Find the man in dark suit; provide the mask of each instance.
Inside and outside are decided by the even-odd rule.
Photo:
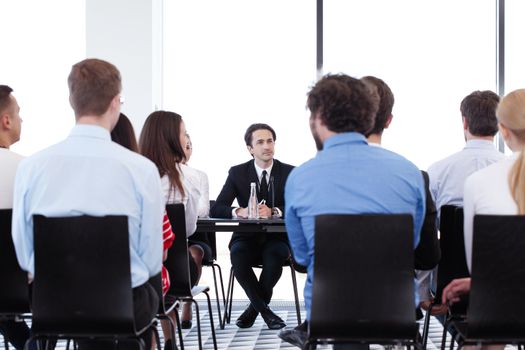
[[[215,203],[209,212],[212,217],[226,218],[239,217],[244,218],[248,217],[248,201],[250,194],[250,183],[256,183],[257,197],[261,202],[259,206],[259,217],[283,217],[284,211],[284,188],[286,180],[293,167],[274,159],[274,148],[276,137],[275,131],[268,124],[252,124],[245,133],[245,140],[248,150],[254,159],[245,163],[234,166],[229,171],[228,177]],[[251,303],[235,323],[241,328],[248,328],[252,326],[259,312],[270,329],[279,329],[285,327],[284,321],[272,312],[268,306],[272,296],[273,288],[281,276],[283,264],[290,255],[287,237],[285,233],[260,233],[238,232],[233,235],[229,245],[231,261],[235,277],[246,293]],[[263,267],[259,281],[251,267],[261,262]],[[232,203],[236,198],[239,207],[233,207]]]

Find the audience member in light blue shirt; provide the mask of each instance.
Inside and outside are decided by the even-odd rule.
[[[464,137],[466,141],[465,147],[460,151],[431,165],[428,170],[431,193],[435,202],[438,213],[438,220],[437,224],[439,228],[440,210],[442,206],[447,205],[463,206],[464,188],[465,180],[473,173],[504,158],[503,153],[497,151],[494,145],[494,137],[498,130],[496,112],[500,96],[491,91],[474,91],[463,99],[460,106],[462,116]],[[428,274],[425,278],[421,278],[419,298],[424,309],[428,308],[432,300],[430,289],[436,291],[435,269],[432,275]],[[445,312],[444,308],[434,309],[436,313]]]
[[[67,139],[24,160],[19,165],[16,178],[13,223],[13,237],[19,262],[22,268],[34,275],[33,228],[32,215],[39,214],[52,217],[86,215],[98,216],[113,215],[128,215],[130,243],[132,282],[133,287],[143,284],[152,276],[160,272],[162,256],[162,236],[161,225],[163,202],[158,171],[149,160],[122,147],[111,141],[109,130],[99,126],[78,124],[73,129]]]
[[[322,214],[398,213],[410,213],[414,220],[414,247],[418,244],[420,231],[425,211],[425,193],[422,175],[416,166],[401,156],[382,148],[369,146],[364,136],[372,126],[377,106],[377,102],[367,89],[363,82],[345,75],[328,75],[321,79],[308,94],[308,106],[311,112],[310,127],[319,152],[315,158],[294,169],[288,179],[285,190],[286,224],[288,235],[295,259],[298,263],[307,267],[307,279],[304,291],[307,317],[309,321],[312,295],[312,286],[315,281],[313,274],[314,250],[314,228],[315,216]]]
[[[104,60],[88,59],[74,65],[69,76],[70,102],[75,112],[76,124],[67,139],[23,160],[18,167],[15,182],[12,233],[15,249],[20,266],[36,279],[34,261],[33,236],[33,215],[38,214],[50,217],[123,215],[128,216],[130,260],[136,328],[140,329],[150,323],[158,308],[158,298],[154,290],[147,282],[151,277],[160,273],[162,261],[162,222],[164,207],[158,170],[151,161],[111,141],[110,131],[118,121],[120,110],[121,77],[116,67]],[[87,340],[85,349],[99,349],[100,343]],[[151,334],[149,330],[141,336],[146,343],[146,349],[151,343]]]
[[[450,205],[463,206],[463,199],[464,183],[467,177],[476,171],[481,169],[504,158],[503,154],[495,149],[493,141],[498,129],[495,112],[499,101],[499,96],[491,91],[474,91],[462,100],[460,110],[462,115],[464,136],[466,141],[464,149],[431,165],[428,170],[430,182],[430,189],[438,211],[444,205]]]

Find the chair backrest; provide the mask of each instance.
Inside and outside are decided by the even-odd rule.
[[[413,339],[417,332],[417,325],[415,321],[413,223],[411,215],[352,215],[320,215],[315,218],[315,243],[313,289],[310,323],[310,337],[315,338],[403,339]]]
[[[440,237],[441,259],[438,266],[436,301],[441,299],[442,290],[454,279],[470,276],[466,261],[464,239],[463,208],[458,206],[446,205],[441,207],[440,212]]]
[[[179,203],[175,204],[170,204],[166,205],[166,211],[171,223],[172,229],[175,235],[175,239],[172,245],[169,249],[167,258],[164,264],[170,275],[170,288],[167,294],[178,296],[191,296],[191,285],[189,267],[189,261],[188,246],[186,234],[185,209],[183,204]]]
[[[467,333],[468,337],[480,338],[505,339],[513,338],[525,340],[525,216],[511,216],[477,215],[474,218],[472,269],[472,273],[469,309],[467,316],[468,326]]]
[[[90,334],[104,335],[109,334],[129,334],[135,332],[131,281],[128,225],[127,216],[115,216],[95,217],[87,216],[65,217],[45,217],[41,215],[34,215],[34,236],[35,276],[32,295],[33,329],[36,333],[73,334],[81,335]]]
[[[12,239],[11,231],[12,209],[4,209],[0,211],[0,277],[2,281],[2,286],[0,289],[0,314],[9,315],[15,315],[29,312],[28,278],[26,272],[21,269],[18,263]]]

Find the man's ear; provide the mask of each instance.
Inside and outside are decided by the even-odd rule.
[[[384,127],[385,129],[388,128],[393,119],[393,115],[391,114],[392,115],[388,116]]]
[[[3,130],[7,130],[10,129],[11,123],[11,118],[10,118],[8,113],[4,112],[0,114],[0,125]]]
[[[252,146],[248,145],[247,146],[246,145],[247,149],[251,155],[253,155],[252,150],[253,149]]]
[[[468,122],[466,118],[464,117],[466,116],[462,116],[463,126],[464,130],[468,130]]]

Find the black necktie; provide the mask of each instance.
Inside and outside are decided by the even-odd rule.
[[[268,183],[266,177],[267,173],[265,169],[262,173],[262,177],[260,187],[260,200],[265,199],[263,200],[268,201]]]

